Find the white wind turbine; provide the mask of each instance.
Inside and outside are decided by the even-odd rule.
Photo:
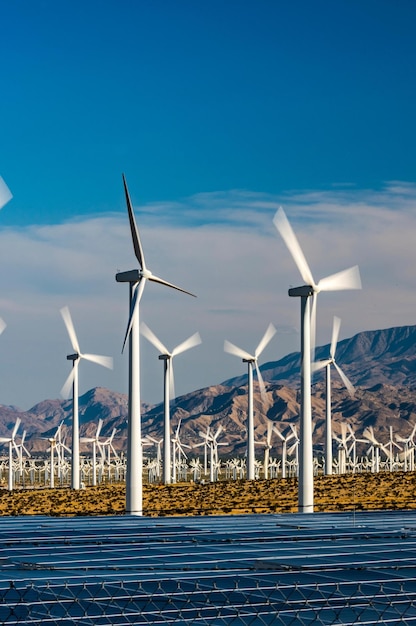
[[[274,423],[267,419],[267,427],[266,438],[264,442],[260,442],[264,445],[264,459],[263,464],[264,478],[267,480],[269,477],[269,469],[270,451],[272,447],[271,442],[272,436],[274,429]]]
[[[227,445],[224,443],[219,443],[218,440],[219,435],[223,432],[224,429],[222,425],[219,425],[215,434],[211,434],[209,439],[210,455],[210,482],[213,482],[217,480],[217,470],[219,465],[218,450],[218,445]]]
[[[13,196],[12,195],[3,178],[0,175],[0,209],[2,209],[5,204],[10,201]]]
[[[404,451],[400,454],[400,458],[403,458],[404,471],[414,471],[414,455],[415,445],[414,438],[416,431],[416,423],[409,437],[405,438],[399,435],[396,435],[396,440],[404,444]]]
[[[238,357],[248,364],[248,403],[247,426],[247,476],[248,480],[255,480],[255,463],[254,440],[254,421],[253,398],[253,365],[257,373],[257,378],[263,400],[265,396],[265,385],[258,366],[258,359],[261,354],[276,332],[274,325],[270,323],[267,329],[256,349],[253,355],[241,349],[227,340],[224,343],[224,349],[225,351]]]
[[[13,490],[13,448],[14,448],[18,456],[19,452],[15,439],[17,432],[21,423],[21,419],[18,417],[14,426],[11,437],[0,437],[0,443],[8,443],[8,456],[9,460],[8,463],[8,490],[11,491]]]
[[[378,441],[375,436],[373,427],[369,425],[363,432],[363,436],[371,445],[367,452],[367,454],[371,451],[371,471],[374,473],[379,473],[380,469],[380,449],[384,449],[382,450],[385,451],[385,446]],[[388,449],[386,453],[388,457]]]
[[[152,345],[160,352],[159,359],[164,362],[164,433],[163,456],[163,482],[168,485],[171,481],[171,476],[170,469],[171,465],[170,442],[170,400],[175,397],[174,392],[173,358],[178,355],[201,343],[201,339],[198,332],[194,334],[177,346],[170,352],[143,321],[140,326],[141,332]]]
[[[279,208],[274,218],[274,223],[290,252],[305,283],[304,286],[289,289],[289,297],[301,297],[301,388],[300,411],[300,438],[301,442],[299,475],[298,508],[299,512],[306,513],[313,512],[313,455],[311,401],[311,349],[314,350],[315,342],[316,314],[316,295],[321,291],[329,291],[361,288],[361,283],[358,266],[353,267],[322,279],[316,283],[296,237],[282,208]],[[310,306],[310,297],[313,297],[312,312]]]
[[[185,448],[191,449],[191,446],[182,443],[180,439],[179,434],[182,419],[180,417],[178,424],[175,434],[171,439],[172,445],[172,482],[176,484],[177,474],[177,468],[180,475],[181,466],[184,459],[186,462],[187,456],[184,449]]]
[[[203,440],[203,442],[199,444],[196,444],[192,447],[196,448],[199,447],[204,446],[204,476],[208,475],[207,474],[208,462],[208,451],[209,443],[212,438],[211,429],[209,425],[208,424],[206,433],[199,431],[198,434]]]
[[[351,397],[353,397],[355,390],[352,384],[335,360],[335,356],[341,322],[340,317],[334,316],[333,321],[332,338],[330,348],[330,358],[312,363],[312,371],[315,372],[325,368],[326,370],[326,410],[325,433],[325,475],[331,475],[333,462],[332,457],[332,435],[331,412],[331,365],[334,366]]]
[[[97,446],[100,446],[99,436],[103,425],[103,421],[100,417],[97,427],[96,432],[94,437],[82,437],[80,440],[81,443],[92,443],[92,451],[93,455],[92,462],[92,486],[97,486]]]
[[[275,424],[274,427],[274,431],[282,441],[282,447],[281,470],[281,477],[286,478],[287,454],[287,445],[289,441],[295,437],[297,440],[297,434],[293,429],[289,429],[289,433],[288,431],[285,437],[279,430]]]
[[[116,282],[129,282],[130,290],[130,314],[128,326],[124,341],[124,345],[129,337],[129,370],[127,458],[126,485],[126,513],[134,515],[142,515],[143,505],[143,486],[142,482],[143,458],[141,428],[140,397],[140,357],[139,326],[140,322],[139,315],[140,302],[147,279],[195,297],[194,295],[156,276],[147,268],[137,226],[125,178],[123,174],[123,182],[135,257],[139,264],[139,269],[117,273]]]
[[[55,475],[55,464],[54,462],[55,450],[57,450],[58,458],[58,467],[60,463],[59,458],[60,451],[58,449],[58,443],[61,437],[61,429],[63,424],[62,420],[57,428],[55,434],[49,437],[41,437],[42,440],[48,441],[50,445],[49,449],[46,450],[50,452],[50,489],[55,487],[54,479]]]
[[[70,313],[68,307],[62,307],[61,312],[74,352],[73,354],[67,355],[67,360],[71,360],[73,365],[71,371],[61,390],[61,394],[64,398],[68,398],[72,386],[73,398],[72,433],[71,460],[71,488],[75,490],[80,490],[79,426],[78,401],[78,369],[81,358],[112,369],[113,365],[113,361],[111,357],[92,354],[82,353],[80,349]]]

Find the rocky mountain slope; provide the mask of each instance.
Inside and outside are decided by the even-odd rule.
[[[340,432],[342,422],[351,423],[359,438],[366,426],[373,426],[381,442],[388,443],[390,425],[395,433],[407,437],[416,423],[416,325],[384,330],[363,332],[340,342],[337,348],[337,361],[356,387],[355,396],[351,399],[334,372],[332,384],[332,405],[334,432]],[[247,409],[247,377],[236,377],[218,385],[198,390],[176,399],[171,408],[172,431],[181,422],[180,434],[182,443],[192,446],[202,443],[200,433],[209,427],[215,431],[221,425],[224,430],[219,437],[221,455],[243,455],[245,448],[245,424]],[[293,353],[276,362],[267,363],[261,367],[266,386],[266,401],[262,402],[255,381],[255,435],[258,442],[258,456],[261,457],[267,430],[267,420],[272,420],[282,433],[298,422],[299,353]],[[48,443],[40,438],[50,436],[62,420],[69,444],[72,406],[70,401],[46,400],[31,408],[28,412],[20,412],[13,407],[0,407],[0,436],[9,436],[18,416],[23,421],[19,431],[27,430],[27,447],[35,453],[46,449]],[[117,429],[114,442],[116,448],[124,450],[127,433],[127,396],[102,388],[94,388],[79,398],[81,435],[95,435],[98,419],[103,418],[102,438],[108,437],[113,429]],[[313,399],[314,439],[318,448],[322,444],[325,412],[325,386],[321,374],[314,377]],[[159,441],[163,435],[163,404],[153,406],[143,405],[142,410],[143,435],[149,434]],[[325,359],[329,353],[329,344],[316,350],[316,359]],[[202,448],[190,451],[190,455],[202,455]],[[275,435],[274,444],[279,444]]]

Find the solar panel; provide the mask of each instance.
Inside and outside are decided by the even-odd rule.
[[[0,519],[0,622],[7,624],[63,623],[96,624],[291,624],[298,623],[345,624],[362,623],[416,624],[416,511],[305,515],[299,514],[153,518],[125,516],[73,518],[21,517]]]

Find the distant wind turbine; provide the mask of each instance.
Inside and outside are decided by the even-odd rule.
[[[170,443],[171,434],[170,433],[170,400],[175,397],[174,392],[173,358],[178,355],[201,343],[201,339],[198,332],[194,334],[174,348],[171,352],[165,346],[144,322],[141,322],[140,328],[142,335],[161,353],[159,357],[164,363],[164,432],[163,455],[163,480],[165,484],[171,483],[172,477],[170,469],[171,464]]]
[[[127,457],[126,486],[126,513],[134,515],[142,515],[143,509],[143,487],[142,483],[143,459],[141,428],[140,395],[140,355],[139,326],[140,322],[139,315],[140,301],[147,280],[169,287],[195,297],[195,295],[156,276],[147,268],[136,222],[125,178],[123,174],[123,182],[134,252],[139,265],[139,269],[116,273],[116,281],[129,283],[130,316],[123,346],[129,338],[129,369]]]
[[[258,366],[258,359],[261,354],[276,332],[274,325],[270,323],[267,329],[256,349],[253,356],[225,339],[224,350],[229,353],[241,358],[248,364],[248,403],[247,426],[247,477],[250,481],[255,479],[255,471],[254,432],[253,388],[253,366],[256,368],[257,376],[262,397],[264,400],[265,394],[265,388],[263,379]]]
[[[73,397],[72,436],[72,447],[71,452],[72,456],[71,469],[71,488],[75,490],[80,490],[79,437],[78,391],[78,368],[80,360],[84,359],[112,369],[113,365],[113,361],[111,357],[92,354],[82,353],[80,349],[70,313],[68,307],[63,307],[60,311],[64,321],[74,352],[73,354],[67,355],[67,360],[72,361],[73,367],[61,390],[61,395],[65,398],[69,397],[71,387],[72,385]]]
[[[92,486],[97,486],[97,447],[100,448],[100,442],[99,437],[103,425],[103,421],[100,417],[97,427],[95,435],[96,436],[90,437],[85,436],[80,439],[80,443],[92,443],[92,450],[93,454],[92,463]]]
[[[312,363],[312,372],[318,371],[324,368],[326,369],[326,410],[325,433],[325,475],[331,475],[333,462],[332,455],[332,435],[331,412],[331,365],[334,366],[351,397],[354,396],[355,390],[352,384],[335,360],[335,356],[341,322],[340,317],[334,316],[333,321],[332,338],[330,348],[330,358]]]
[[[9,460],[8,475],[8,490],[12,492],[14,484],[13,475],[13,450],[14,448],[18,456],[19,452],[15,439],[16,435],[21,423],[21,419],[18,417],[12,432],[11,437],[0,437],[0,443],[8,443],[8,456]]]
[[[316,297],[319,292],[350,289],[361,289],[361,283],[358,266],[353,267],[322,279],[316,283],[297,239],[282,208],[279,208],[274,217],[274,223],[291,254],[305,283],[303,286],[289,289],[289,297],[301,297],[301,388],[300,411],[300,442],[301,440],[298,497],[298,510],[302,513],[310,513],[314,511],[313,498],[313,454],[312,431],[311,396],[311,348],[313,352],[315,346],[316,312]],[[312,312],[310,306],[310,297],[313,297]]]

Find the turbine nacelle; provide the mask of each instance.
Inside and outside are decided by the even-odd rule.
[[[124,282],[135,283],[139,282],[142,276],[142,274],[140,270],[134,269],[135,270],[131,270],[122,272],[118,272],[115,277],[117,282]]]
[[[291,297],[308,297],[313,296],[314,293],[318,293],[319,292],[313,288],[315,287],[307,285],[289,289],[288,294]]]
[[[80,354],[76,353],[72,354],[66,356],[67,360],[73,361],[73,362],[79,359],[80,358]]]

